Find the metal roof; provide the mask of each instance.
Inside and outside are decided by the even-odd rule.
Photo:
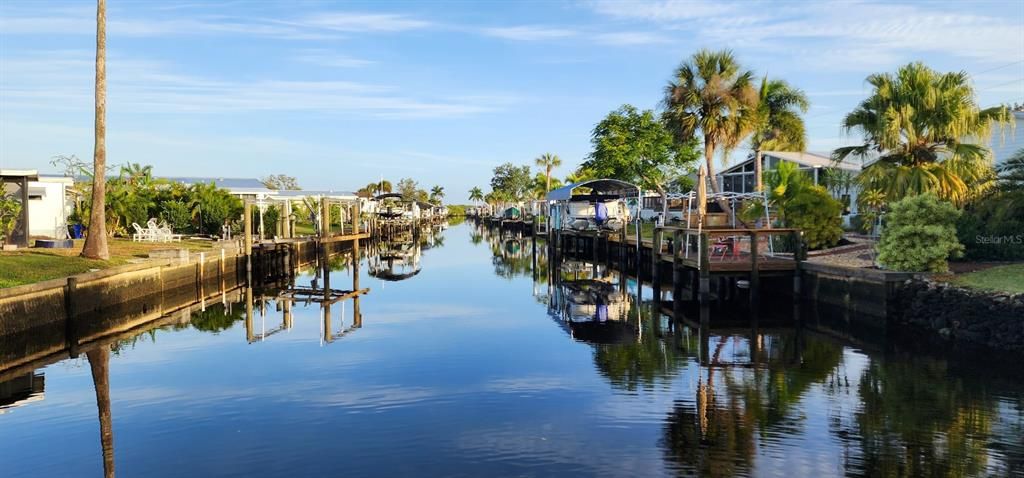
[[[547,196],[547,201],[566,201],[571,200],[573,190],[580,187],[587,187],[598,193],[605,194],[617,194],[621,196],[631,195],[634,196],[639,194],[640,188],[628,182],[615,179],[596,179],[570,184],[550,191]]]
[[[861,170],[861,164],[855,164],[848,159],[838,163],[832,160],[830,156],[806,152],[774,151],[763,151],[761,156],[766,157],[770,156],[798,164],[800,166],[811,168],[834,168],[857,172]],[[752,157],[720,172],[719,174],[725,174],[733,172],[754,161]]]
[[[227,189],[257,189],[267,191],[271,191],[258,178],[234,178],[212,177],[166,177],[167,180],[181,183],[186,185],[215,183],[216,186]]]
[[[0,177],[7,179],[19,179],[26,178],[31,181],[34,181],[38,179],[38,170],[28,170],[6,169],[0,169]]]

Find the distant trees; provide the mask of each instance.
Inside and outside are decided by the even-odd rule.
[[[532,180],[529,166],[516,166],[511,163],[505,163],[493,169],[493,176],[491,180],[491,185],[493,193],[499,201],[521,201],[527,196]]]
[[[431,188],[429,199],[429,203],[430,202],[434,204],[440,205],[445,195],[443,186],[436,185]]]
[[[863,189],[882,191],[890,202],[914,195],[933,193],[940,199],[959,205],[976,196],[992,184],[991,152],[985,145],[968,142],[973,139],[990,137],[992,126],[1009,125],[1013,118],[1006,106],[983,109],[978,106],[974,89],[966,72],[939,73],[920,63],[910,63],[900,68],[895,74],[884,73],[871,75],[866,79],[874,91],[843,119],[842,126],[847,132],[859,132],[864,140],[862,144],[837,148],[832,155],[836,161],[852,156],[865,157],[878,154],[878,159],[866,167],[857,179]]]
[[[418,182],[410,178],[403,178],[398,182],[397,189],[397,193],[401,195],[402,199],[408,201],[413,201],[418,200],[418,194],[419,189]]]
[[[643,188],[656,190],[662,197],[663,213],[667,208],[667,194],[674,183],[690,169],[700,156],[693,139],[681,144],[675,142],[672,135],[652,110],[639,111],[633,106],[627,104],[610,113],[594,127],[591,140],[593,151],[581,167],[600,177],[614,178],[640,184]]]
[[[268,189],[277,190],[301,190],[297,178],[283,174],[275,174],[264,177],[260,180]]]
[[[91,201],[92,207],[90,217],[90,224],[101,226],[88,230],[81,256],[92,259],[109,259],[106,230],[103,226],[106,222],[105,211],[106,194],[105,185],[106,158],[105,143],[106,78],[105,69],[105,45],[106,15],[105,0],[97,0],[97,24],[95,70],[95,104],[94,127],[94,148],[93,169],[96,173],[93,177]]]

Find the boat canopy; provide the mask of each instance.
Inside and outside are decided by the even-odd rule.
[[[384,193],[386,194],[381,194],[375,197],[374,199],[379,200],[377,201],[390,198],[397,199],[402,199],[402,194],[398,193]]]
[[[597,194],[606,195],[613,195],[621,197],[635,197],[639,195],[640,189],[638,186],[627,182],[615,179],[596,179],[567,185],[550,191],[547,196],[547,201],[568,201],[572,200],[574,190],[578,188],[585,187],[590,189]]]

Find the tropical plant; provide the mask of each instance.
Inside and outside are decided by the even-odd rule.
[[[93,171],[97,172],[92,179],[90,224],[94,226],[88,229],[81,256],[92,259],[109,259],[109,253],[107,243],[107,235],[104,227],[94,227],[106,224],[106,198],[105,194],[106,178],[101,172],[106,171],[105,128],[106,130],[106,71],[105,66],[106,34],[106,15],[105,0],[97,0],[97,24],[95,70],[95,98]]]
[[[843,119],[842,126],[846,132],[859,132],[864,140],[862,144],[837,148],[832,157],[838,162],[850,156],[866,157],[877,154],[878,159],[865,167],[857,179],[864,190],[880,190],[891,200],[899,200],[908,196],[931,193],[943,200],[961,205],[990,186],[992,177],[991,153],[987,146],[970,141],[990,137],[993,125],[1003,126],[1012,123],[1012,117],[1005,106],[983,109],[978,106],[974,89],[966,72],[939,73],[920,63],[911,63],[900,68],[895,75],[885,73],[870,75],[866,80],[873,88],[873,93]]]
[[[755,120],[751,137],[751,145],[755,158],[755,191],[763,191],[762,160],[762,151],[780,150],[803,151],[806,146],[806,135],[804,123],[799,114],[807,112],[810,104],[805,93],[782,80],[769,80],[766,75],[762,81],[759,91]]]
[[[484,197],[484,194],[481,188],[477,187],[473,187],[469,192],[469,200],[473,202],[483,201]]]
[[[974,260],[1024,260],[1024,148],[1016,153],[999,168],[998,187],[986,194],[969,202],[957,223],[958,237],[965,246],[965,257]]]
[[[667,194],[673,182],[690,170],[699,157],[694,139],[678,147],[672,136],[652,110],[639,111],[631,105],[626,104],[608,114],[593,130],[591,141],[593,150],[583,166],[601,177],[613,178],[639,184],[642,188],[656,190],[662,198],[663,214],[667,214]]]
[[[550,153],[545,153],[535,159],[535,164],[543,169],[543,172],[546,179],[544,193],[546,193],[551,190],[551,181],[550,181],[552,170],[557,167],[561,166],[562,162],[558,155]]]
[[[193,218],[199,226],[199,232],[209,234],[219,234],[223,225],[228,224],[236,218],[241,217],[243,213],[243,205],[240,199],[232,195],[225,190],[217,187],[213,182],[207,184],[199,183],[192,185],[189,189],[189,204]]]
[[[159,217],[169,225],[175,232],[182,232],[191,230],[192,220],[191,210],[186,202],[182,200],[168,200],[160,203],[160,207]]]
[[[831,196],[823,187],[815,185],[809,185],[788,201],[785,221],[786,226],[803,231],[803,237],[809,249],[819,249],[833,246],[839,242],[843,234],[841,216],[842,204]]]
[[[565,179],[565,184],[573,184],[597,178],[596,172],[582,165],[579,168],[566,176]]]
[[[417,200],[418,182],[410,178],[403,178],[398,182],[397,191],[401,196],[403,200],[410,201]]]
[[[0,196],[0,239],[6,244],[18,217],[21,213],[22,205],[20,200],[10,195],[4,194]]]
[[[431,188],[429,199],[431,203],[437,204],[441,204],[442,200],[445,195],[443,186],[436,185]]]
[[[890,204],[878,249],[878,261],[887,268],[899,271],[909,271],[948,272],[948,258],[961,256],[965,248],[958,240],[955,224],[961,213],[956,207],[930,193],[915,196],[910,196]]]
[[[727,152],[733,149],[752,131],[757,119],[758,93],[753,84],[753,72],[742,69],[730,50],[715,51],[701,50],[678,67],[664,93],[665,119],[670,130],[680,142],[684,142],[698,133],[702,134],[705,162],[713,192],[721,192],[716,176],[713,159],[716,152],[721,149]],[[723,208],[729,210],[728,205],[724,203]]]
[[[858,211],[862,221],[861,226],[862,232],[868,234],[872,234],[886,204],[886,198],[884,193],[878,190],[869,190],[861,193],[858,198]]]

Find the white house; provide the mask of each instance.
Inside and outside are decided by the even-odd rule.
[[[40,175],[34,170],[4,170],[0,173],[5,177],[22,177],[27,178],[28,199],[27,216],[29,227],[29,237],[57,238],[62,239],[66,237],[67,225],[66,218],[73,211],[75,194],[73,178],[55,175]],[[20,185],[15,182],[8,181],[3,184],[3,193],[8,194],[13,194],[16,198],[21,199]]]
[[[861,171],[862,167],[859,160],[849,158],[841,162],[835,162],[827,155],[804,152],[762,151],[762,169],[764,173],[773,170],[782,162],[787,162],[795,164],[806,174],[811,178],[814,184],[826,185],[827,171],[832,170],[844,171],[856,176]],[[717,175],[721,189],[727,192],[753,192],[755,188],[754,157],[727,168]],[[847,190],[830,190],[835,198],[849,205],[849,210],[844,212],[844,216],[856,214],[857,187],[851,187]]]

